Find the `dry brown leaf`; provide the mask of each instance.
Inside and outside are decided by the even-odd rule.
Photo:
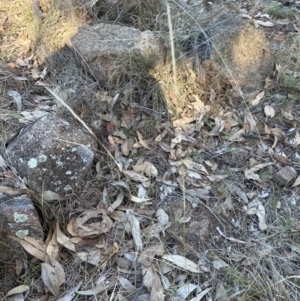
[[[281,129],[277,128],[272,128],[274,129],[270,129],[272,135],[274,135],[274,142],[272,146],[273,149],[277,144],[279,138],[280,139],[284,136],[284,132]]]
[[[205,167],[205,166],[199,163],[196,163],[195,161],[194,165],[194,169],[202,173],[202,174],[209,175],[209,173]]]
[[[185,118],[178,119],[173,122],[174,129],[175,128],[185,125],[186,124],[188,124],[193,122],[198,118],[196,117],[183,117]]]
[[[120,206],[123,201],[124,197],[124,193],[122,191],[117,197],[116,201],[111,204],[107,210],[109,212],[113,212],[116,208]]]
[[[136,287],[127,279],[121,276],[120,277],[119,275],[118,280],[120,284],[125,290],[125,291],[130,293],[131,292],[136,290]]]
[[[268,227],[265,221],[265,209],[261,202],[257,199],[252,201],[248,204],[248,207],[247,214],[251,215],[256,214],[258,218],[259,222],[259,226],[260,230],[265,231]]]
[[[138,258],[138,263],[140,263],[145,267],[150,267],[156,255],[157,256],[162,256],[164,253],[164,245],[161,243],[157,243],[159,244],[154,244],[150,246],[144,250],[143,251]]]
[[[122,211],[118,210],[115,211],[110,213],[109,212],[109,216],[113,219],[117,221],[124,221],[126,218],[126,213]],[[126,212],[126,209],[125,210]]]
[[[130,270],[132,266],[132,262],[129,260],[123,257],[121,257],[117,256],[115,259],[117,263],[118,267],[123,269]]]
[[[249,112],[247,112],[244,118],[244,121],[245,133],[253,133],[257,132],[257,127],[255,119],[253,115]]]
[[[120,186],[124,188],[128,191],[130,191],[129,187],[127,183],[123,181],[118,181],[116,182],[112,182],[111,185],[116,186]]]
[[[186,175],[187,176],[194,179],[202,179],[201,175],[197,172],[190,170],[187,169],[185,173]]]
[[[241,136],[241,135],[245,133],[245,129],[243,128],[233,133],[228,139],[229,142],[237,142],[246,140]]]
[[[156,213],[156,217],[159,223],[163,228],[170,225],[169,221],[169,217],[167,213],[161,208],[159,208]]]
[[[30,63],[30,62],[32,59],[34,55],[34,54],[33,52],[30,56],[22,59],[20,58],[17,59],[16,62],[19,66],[23,67],[27,67]]]
[[[253,170],[251,169],[245,169],[245,172],[244,172],[246,179],[253,180],[260,182],[261,182],[261,180],[258,174],[255,174]]]
[[[168,131],[166,130],[165,130],[155,138],[155,142],[161,142],[163,138],[167,135]]]
[[[226,131],[230,131],[233,127],[238,125],[239,123],[237,114],[232,112],[227,112],[222,116],[225,122],[224,127],[224,128]]]
[[[21,112],[22,106],[22,99],[20,93],[16,91],[12,90],[13,91],[8,91],[7,94],[12,97],[15,102],[17,106],[17,111],[20,112]]]
[[[163,255],[162,258],[180,268],[187,271],[194,273],[202,273],[202,272],[197,264],[183,256],[179,255]]]
[[[113,118],[112,114],[105,114],[97,113],[98,116],[103,120],[108,122],[112,122]]]
[[[24,237],[24,239],[21,239],[10,235],[8,235],[8,238],[10,238],[20,243],[25,250],[30,254],[38,259],[42,261],[46,261],[47,257],[46,248],[45,244],[43,242],[31,237],[30,236],[29,242],[25,240],[26,239],[28,240],[29,237]]]
[[[147,143],[144,139],[141,133],[137,131],[138,138],[139,142],[141,145],[143,147],[151,151],[152,151],[152,149]]]
[[[43,200],[46,201],[51,201],[55,200],[62,201],[66,199],[65,197],[61,197],[58,193],[51,191],[43,191],[42,196]]]
[[[254,165],[256,166],[251,167],[251,171],[252,170],[255,172],[260,170],[270,165],[273,165],[273,163],[267,162],[269,163],[265,163]]]
[[[7,292],[5,296],[4,297],[5,300],[6,298],[17,294],[22,294],[28,291],[29,291],[30,287],[26,285],[20,285],[16,287]]]
[[[102,256],[101,251],[101,250],[97,248],[92,248],[94,249],[91,249],[87,252],[77,252],[75,255],[76,258],[80,259],[80,261],[87,262],[95,266],[97,266],[101,263],[105,261],[108,257],[106,256]]]
[[[23,263],[22,259],[18,258],[15,260],[16,267],[15,265],[15,267],[16,275],[19,276],[24,266]]]
[[[80,287],[82,283],[82,281],[80,281],[76,286],[71,289],[67,291],[62,295],[58,298],[57,297],[56,301],[72,301],[74,298],[76,294],[76,293]]]
[[[189,169],[193,169],[195,162],[193,160],[189,159],[182,159],[181,162]]]
[[[216,118],[215,116],[215,124],[213,128],[208,134],[210,136],[216,136],[223,130],[225,123],[225,121],[221,119],[221,118],[217,116]]]
[[[147,202],[147,204],[152,204],[147,201],[153,200],[150,198],[142,198],[131,195],[130,198],[130,200],[136,203],[142,203]]]
[[[268,27],[274,27],[275,25],[276,24],[270,21],[267,21],[255,20],[256,23],[263,26]]]
[[[201,289],[198,285],[191,283],[181,285],[177,290],[176,288],[176,296],[178,296],[182,299],[180,300],[186,300],[191,293],[196,289]]]
[[[63,268],[60,264],[60,263],[50,256],[49,255],[49,259],[51,263],[51,265],[47,263],[42,263],[41,266],[41,277],[44,283],[54,296],[57,297],[60,293],[60,286],[65,283],[66,279],[65,278],[65,274]]]
[[[264,123],[264,127],[263,132],[266,134],[271,134],[271,132],[268,126],[266,126],[268,125]]]
[[[0,154],[0,166],[2,169],[6,169],[8,166],[6,162],[2,156]]]
[[[143,283],[150,293],[150,301],[163,301],[165,300],[164,295],[163,288],[160,280],[153,266],[149,266],[151,267],[144,268],[142,271],[143,275]]]
[[[159,176],[158,175],[158,171],[156,167],[151,163],[147,161],[141,162],[143,160],[140,160],[133,166],[133,170],[136,172],[141,172],[145,173],[148,178],[155,177]]]
[[[72,241],[71,243],[69,236],[68,238],[65,234],[63,234],[59,227],[59,223],[57,222],[55,231],[57,242],[62,246],[74,252],[76,252],[76,250],[75,246]]]
[[[128,139],[125,139],[122,144],[121,147],[121,151],[124,156],[128,156],[130,152]]]
[[[176,145],[177,144],[181,142],[182,140],[182,136],[181,132],[180,132],[176,134],[176,137],[171,140],[171,144],[170,147],[171,149],[175,147]]]
[[[204,290],[195,297],[190,300],[191,301],[201,301],[204,296],[213,289],[212,288],[211,286],[210,288],[208,288]]]
[[[206,175],[210,175],[209,174],[207,170],[204,166],[204,165],[201,164],[194,161],[190,159],[183,159],[182,162],[187,168],[191,170],[195,170],[199,171],[204,174]]]
[[[279,162],[286,165],[289,164],[291,164],[291,161],[285,156],[278,154],[274,154],[273,158],[277,160]]]
[[[274,129],[270,129],[271,133],[271,134],[280,139],[281,138],[284,136],[284,132],[279,128],[272,128]]]
[[[141,182],[145,187],[149,187],[150,183],[150,180],[146,177],[136,172],[127,170],[123,170],[123,173],[133,180],[139,182]]]
[[[265,94],[265,91],[263,91],[257,94],[255,93],[251,95],[247,98],[247,102],[248,102],[253,106],[258,105],[261,101],[263,98]]]
[[[235,238],[233,237],[229,237],[224,234],[219,227],[218,225],[216,228],[216,229],[219,234],[228,240],[232,242],[243,244],[246,244],[246,242]]]
[[[234,194],[238,196],[239,197],[238,201],[242,200],[241,201],[245,204],[248,204],[249,200],[248,202],[248,198],[247,196],[236,184],[227,182],[227,186],[232,194]]]
[[[294,139],[293,146],[296,147],[300,145],[300,136],[299,132],[296,132]]]
[[[46,246],[46,253],[50,256],[56,259],[58,258],[60,247],[58,243],[57,238],[56,229],[54,229],[54,231],[49,231],[45,244]],[[47,259],[46,262],[49,263],[49,259]],[[52,226],[51,229],[52,230]]]
[[[206,111],[208,106],[205,106],[204,102],[202,102],[199,98],[197,94],[194,94],[192,95],[196,101],[190,104],[193,106],[193,110],[194,109],[196,114],[198,114],[205,110],[206,108]]]
[[[300,176],[298,176],[292,186],[293,187],[295,187],[299,185],[300,183]]]
[[[106,291],[107,291],[113,286],[115,286],[116,282],[116,280],[112,281],[108,280],[107,281],[105,276],[101,276],[99,280],[97,282],[92,289],[87,290],[83,291],[77,291],[76,293],[80,295],[89,296],[95,296],[100,293]]]
[[[109,144],[109,150],[111,151],[115,151],[116,147],[116,140],[118,140],[117,138],[110,135],[107,137]]]
[[[74,228],[75,220],[73,219],[71,219],[67,225],[67,227],[66,227],[69,234],[73,235],[71,236],[75,236],[77,235]]]
[[[160,224],[156,223],[144,228],[143,228],[142,232],[142,236],[147,240],[148,240],[155,237],[159,239],[160,239],[160,234],[164,229]]]
[[[211,174],[211,175],[206,177],[212,182],[218,182],[223,180],[229,177],[229,175],[220,175]]]
[[[289,120],[295,120],[295,118],[296,118],[294,113],[289,110],[281,109],[281,114],[286,118]]]
[[[273,118],[275,115],[275,110],[272,106],[268,105],[267,104],[264,108],[264,112],[267,118],[268,117]]]
[[[100,234],[109,232],[113,225],[113,223],[106,213],[106,211],[102,209],[88,209],[81,214],[76,220],[71,219],[67,226],[67,230],[71,235],[80,237],[84,238],[85,237],[92,237],[99,236]],[[98,222],[86,223],[91,219],[95,219],[97,218],[102,220]]]
[[[140,229],[140,224],[138,220],[134,215],[132,211],[128,209],[126,212],[127,221],[128,221],[131,227],[131,231],[136,248],[136,251],[140,252],[141,250],[142,252],[143,246],[142,239]]]
[[[161,142],[160,141],[159,146],[166,152],[171,152],[171,148],[168,144]]]
[[[97,100],[104,102],[110,103],[111,102],[113,98],[110,95],[109,96],[107,91],[98,91],[95,96],[96,96]]]
[[[210,191],[208,189],[202,188],[196,188],[194,189],[186,189],[186,194],[194,198],[199,198],[199,199],[207,201],[210,200]]]
[[[245,171],[244,173],[246,178],[249,179],[255,180],[259,182],[261,182],[261,178],[260,180],[259,175],[255,174],[255,172],[266,167],[267,166],[274,164],[272,163],[262,163],[264,164],[259,164],[255,166],[250,169],[245,169]]]
[[[275,154],[273,149],[270,147],[268,147],[268,152],[274,164],[275,163],[276,165],[277,162],[275,158],[274,157]]]

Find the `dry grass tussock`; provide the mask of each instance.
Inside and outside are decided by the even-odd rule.
[[[279,159],[289,158],[292,166],[298,171],[300,164],[297,146],[291,146],[286,138],[267,135],[260,129],[281,127],[282,132],[299,127],[299,34],[294,34],[276,54],[281,67],[272,89],[266,90],[265,102],[251,107],[248,103],[231,101],[230,85],[222,80],[209,62],[201,63],[187,50],[190,39],[207,28],[208,22],[225,7],[218,4],[204,16],[198,13],[202,6],[195,0],[196,6],[186,9],[175,1],[170,1],[177,74],[175,81],[173,75],[174,69],[170,51],[168,18],[166,7],[159,1],[134,1],[138,6],[126,0],[120,14],[114,4],[107,13],[101,3],[91,8],[77,2],[77,9],[67,1],[40,1],[41,15],[33,13],[31,1],[0,1],[0,5],[8,20],[3,25],[0,61],[12,64],[16,59],[27,57],[32,53],[39,70],[48,67],[45,81],[70,109],[60,106],[59,114],[74,114],[92,130],[101,145],[92,168],[83,184],[59,202],[46,202],[36,196],[35,202],[42,216],[48,243],[59,228],[66,238],[78,239],[70,229],[70,219],[75,223],[85,214],[92,216],[85,225],[99,227],[104,219],[112,220],[113,224],[104,234],[91,236],[86,232],[74,250],[58,244],[57,260],[63,268],[65,280],[60,287],[60,293],[70,292],[74,287],[82,293],[76,295],[76,300],[139,300],[149,297],[149,292],[159,300],[287,300],[299,300],[300,292],[299,268],[300,260],[298,187],[281,187],[272,180]],[[134,58],[126,68],[115,90],[107,91],[94,79],[77,65],[64,45],[84,20],[93,23],[106,21],[133,26],[142,30],[151,29],[161,36],[166,46],[166,57],[152,69]],[[1,149],[23,125],[18,122],[23,117],[7,93],[10,89],[18,91],[23,98],[22,110],[30,112],[41,109],[40,104],[52,106],[55,102],[55,97],[39,103],[37,96],[51,96],[43,87],[36,85],[28,66],[9,69],[3,65],[0,70],[0,87]],[[42,296],[48,297],[53,293],[41,279],[41,261],[25,253],[22,274],[12,279],[8,266],[0,276],[0,294],[1,298],[12,286],[28,285],[30,301]],[[252,139],[229,140],[237,131],[247,126],[247,115],[253,113],[257,129],[251,134]],[[193,112],[210,105],[198,124],[195,118],[190,124],[182,124],[181,135],[174,125],[180,119],[194,119]],[[267,103],[277,111],[275,119],[265,117],[263,109]],[[127,171],[137,170],[149,180],[148,184],[135,179]],[[167,260],[166,255],[178,255],[187,260],[183,265]],[[1,174],[1,185],[15,187]],[[164,297],[160,299],[150,287],[163,291]],[[142,248],[138,247],[138,232],[137,228],[141,229]],[[246,171],[252,170],[257,177],[248,177]],[[223,128],[218,127],[218,120],[224,121]],[[89,210],[101,212],[96,217]],[[267,151],[273,148],[277,156]],[[255,170],[257,165],[269,163]],[[168,221],[162,221],[158,212]],[[195,265],[187,266],[190,259]],[[163,231],[156,229],[163,224]],[[145,200],[140,203],[134,197]]]
[[[84,21],[84,16],[82,10],[74,8],[71,1],[58,1],[54,0],[34,1],[29,0],[23,1],[9,1],[1,0],[0,4],[2,15],[1,14],[2,26],[2,32],[5,33],[4,40],[6,42],[1,45],[1,60],[6,60],[16,58],[24,57],[28,54],[34,52],[37,64],[43,63],[47,57],[55,51],[63,47],[75,33],[77,29]]]

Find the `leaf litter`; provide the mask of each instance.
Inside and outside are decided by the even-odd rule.
[[[152,135],[143,132],[137,126],[143,119],[145,114],[127,103],[129,93],[116,93],[110,96],[108,92],[97,91],[96,98],[107,107],[96,118],[93,129],[100,130],[104,126],[108,133],[106,144],[118,165],[118,172],[109,165],[109,173],[102,170],[100,159],[97,169],[98,176],[106,179],[106,188],[101,191],[104,200],[98,198],[98,207],[89,206],[72,211],[64,229],[57,222],[45,243],[29,237],[15,238],[27,252],[42,262],[42,279],[49,292],[59,300],[72,300],[76,295],[99,296],[105,292],[118,290],[118,298],[133,294],[143,286],[151,300],[165,300],[166,289],[175,286],[174,293],[182,300],[201,300],[207,295],[207,299],[224,300],[230,296],[225,287],[215,287],[210,280],[212,271],[232,268],[230,253],[235,244],[247,246],[255,243],[262,246],[263,242],[255,238],[278,231],[268,221],[271,217],[269,198],[260,197],[273,188],[272,176],[284,165],[297,165],[296,150],[300,143],[298,123],[291,125],[291,120],[295,120],[294,114],[285,109],[281,113],[274,104],[270,104],[268,91],[261,91],[246,100],[253,108],[262,107],[259,113],[239,107],[235,109],[225,104],[215,112],[213,102],[208,105],[197,97],[185,109],[168,121],[160,121],[152,131]],[[65,252],[69,252],[72,259],[98,267],[103,275],[90,284],[91,288],[84,289],[80,280],[71,289],[62,292],[62,287],[66,280],[63,269]],[[212,219],[219,220],[212,223],[211,236],[201,240],[201,246],[183,235],[185,230],[182,225],[201,218],[200,208],[210,211]],[[17,110],[24,117],[19,119],[19,123],[28,123],[45,114],[44,110],[22,111],[23,104],[17,91],[9,91],[10,95],[16,104]],[[208,260],[211,268],[202,270],[199,262],[187,254],[187,241],[201,254],[206,252],[212,256]],[[275,22],[261,15],[246,15],[259,27],[274,27]],[[216,250],[226,241],[233,243],[221,252],[222,258],[215,258],[207,244],[210,239]],[[179,206],[177,201],[184,202],[184,216],[174,219],[171,206]],[[115,277],[108,274],[109,265],[112,257],[119,257],[114,266],[120,273]],[[255,255],[246,249],[242,249],[240,258],[255,262]],[[173,240],[170,247],[168,229],[178,230],[178,240]],[[45,200],[65,200],[51,192],[44,192]],[[300,182],[299,175],[295,182],[285,188],[291,195]],[[130,273],[141,276],[141,282],[129,277]],[[47,70],[33,77],[43,80]],[[214,102],[219,95],[213,90],[210,95]],[[20,66],[28,66],[29,62],[18,60]],[[116,110],[120,104],[123,109],[121,116]],[[230,218],[229,222],[223,220],[222,214]],[[7,187],[5,192],[18,194]],[[288,135],[292,129],[296,129],[293,136]],[[61,91],[61,95],[73,93]],[[114,243],[111,235],[118,238]],[[153,193],[154,188],[158,193]]]

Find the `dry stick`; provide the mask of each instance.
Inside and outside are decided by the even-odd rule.
[[[169,3],[167,3],[167,9],[168,23],[170,38],[171,52],[172,60],[173,78],[173,83],[175,87],[177,80],[176,64],[175,53],[174,41],[173,32],[171,19],[170,8]]]
[[[67,104],[53,91],[49,88],[45,86],[46,90],[54,97],[64,106],[68,109],[69,112],[73,115],[75,119],[77,119],[83,126],[98,142],[105,150],[107,153],[112,159],[119,169],[121,172],[122,170],[122,169],[111,153],[107,148],[98,138],[94,133],[82,119],[73,111],[71,107]]]
[[[186,195],[185,182],[183,176],[182,178],[182,183],[181,187],[183,194],[183,198],[184,214],[184,218],[186,218],[186,210],[187,206],[186,201]],[[186,223],[184,223],[183,226],[183,238],[185,242],[186,240],[186,236],[185,238],[186,232]],[[184,251],[185,253],[186,244],[184,244]]]

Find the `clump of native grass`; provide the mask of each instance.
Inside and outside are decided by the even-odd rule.
[[[282,89],[286,91],[296,95],[298,93],[300,84],[300,36],[298,33],[293,35],[288,36],[285,43],[280,50],[276,53],[278,65],[277,67],[279,74],[279,82]]]
[[[113,3],[110,1],[100,1],[100,3],[96,3],[92,9],[88,11],[95,19],[99,19],[101,23],[102,22],[110,22],[114,24],[118,24],[127,26],[137,28],[143,31],[148,30],[156,31],[160,30],[158,21],[159,17],[163,12],[164,8],[161,0],[153,0],[149,1],[145,0],[129,0],[127,1],[116,1]]]
[[[143,58],[133,57],[129,60],[130,63],[124,67],[124,62],[119,63],[123,69],[117,74],[123,74],[123,77],[118,78],[119,83],[113,86],[122,86],[129,82],[135,87],[134,90],[138,92],[139,102],[142,106],[147,106],[157,111],[162,111],[165,103],[168,112],[173,116],[180,117],[182,111],[192,102],[198,101],[199,99],[206,100],[211,90],[217,90],[216,86],[219,81],[215,76],[212,80],[212,73],[209,66],[205,71],[201,65],[200,58],[193,54],[190,46],[191,42],[195,37],[204,32],[212,18],[220,12],[224,7],[220,5],[215,7],[211,12],[203,11],[203,6],[200,2],[197,7],[183,7],[179,4],[171,1],[168,12],[166,5],[161,5],[160,9],[155,19],[151,19],[153,23],[148,23],[147,26],[137,27],[142,30],[147,29],[152,29],[157,30],[156,34],[163,42],[165,51],[164,56],[154,66],[147,65]],[[149,20],[141,14],[149,12],[144,10],[140,10],[141,15],[139,17],[143,20]],[[116,70],[119,70],[118,62],[116,62]],[[145,96],[146,97],[140,97],[142,91]],[[211,74],[208,78],[206,72]],[[143,1],[136,1],[140,3]]]
[[[42,13],[42,19],[40,25],[38,38],[36,42],[36,50],[37,56],[39,60],[39,64],[44,62],[47,57],[55,51],[59,50],[65,46],[69,41],[73,35],[77,32],[78,27],[84,23],[85,17],[85,11],[73,6],[71,2],[64,2],[57,0],[48,0],[44,10]]]
[[[3,27],[1,35],[4,37],[1,42],[0,55],[0,61],[6,61],[14,54],[18,56],[20,55],[27,54],[29,51],[31,46],[31,42],[37,40],[40,24],[40,20],[34,14],[32,10],[32,1],[28,0],[26,1],[18,0],[8,1],[4,0],[0,0],[0,5],[2,13],[4,19],[2,23],[1,21]]]
[[[1,46],[0,60],[5,61],[13,59],[26,57],[33,53],[37,55],[38,59],[37,62],[40,63],[44,62],[45,58],[54,51],[60,49],[67,43],[71,36],[75,34],[78,27],[83,23],[85,16],[83,11],[76,7],[74,7],[70,1],[63,2],[58,0],[48,0],[38,1],[24,0],[26,1],[14,0],[10,1],[0,0],[0,7],[6,19],[3,26],[3,32],[5,39]]]
[[[293,18],[295,13],[294,8],[292,7],[283,6],[283,4],[279,2],[273,2],[265,8],[263,12],[270,15],[271,17],[278,18]]]

